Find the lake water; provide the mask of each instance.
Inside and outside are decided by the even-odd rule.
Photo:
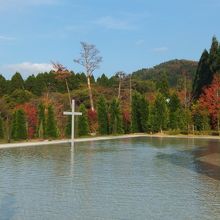
[[[215,140],[156,138],[139,138],[81,143],[76,143],[74,151],[67,145],[12,149],[0,149],[0,220],[24,220],[43,219],[50,220],[81,219],[85,220],[100,219],[165,219],[169,220],[188,219],[220,219],[220,142]]]

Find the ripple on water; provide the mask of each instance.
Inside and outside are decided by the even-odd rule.
[[[67,146],[52,146],[16,149],[0,149],[0,219],[110,219],[220,219],[220,183],[218,170],[220,165],[216,159],[220,152],[219,141],[207,140],[144,138],[79,143],[76,144],[74,152]],[[212,154],[215,159],[215,166],[211,166]]]

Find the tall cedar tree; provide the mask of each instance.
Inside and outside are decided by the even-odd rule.
[[[7,82],[5,78],[3,77],[5,76],[0,75],[0,97],[1,97],[7,93]]]
[[[140,128],[139,122],[140,122],[139,110],[139,106],[138,102],[139,98],[139,94],[135,92],[132,97],[131,115],[132,127],[132,132],[139,132]]]
[[[220,70],[220,46],[216,38],[214,37],[213,36],[212,43],[209,54],[207,50],[206,51],[205,49],[200,59],[195,77],[193,84],[193,92],[192,90],[194,100],[198,100],[204,88],[212,83],[213,77],[216,72],[216,71]]]
[[[147,130],[148,119],[149,113],[149,108],[148,103],[142,95],[136,92],[135,92],[132,97],[132,107],[131,111],[132,129],[133,132],[146,132]]]
[[[1,116],[0,117],[0,139],[3,139],[4,137],[4,133],[3,120]]]
[[[108,116],[107,106],[105,98],[102,96],[101,96],[98,101],[97,105],[98,121],[99,128],[99,132],[101,135],[105,135],[109,133],[109,129]]]
[[[149,110],[149,105],[144,96],[141,96],[139,102],[140,110],[139,108],[140,112],[140,118],[141,128],[141,132],[146,132],[148,128],[148,124]]]
[[[176,93],[173,93],[170,98],[169,105],[168,103],[169,111],[169,128],[172,129],[183,129],[184,125],[184,116],[183,111],[180,100]]]
[[[27,129],[25,113],[22,109],[19,109],[15,111],[13,115],[12,128],[12,138],[15,140],[27,139]]]
[[[42,138],[46,137],[46,121],[45,110],[45,106],[41,103],[40,105],[39,103],[38,110],[38,125],[37,132],[38,137]]]
[[[104,74],[102,74],[100,78],[99,76],[97,79],[97,84],[101,86],[108,87],[110,86],[110,83],[108,77]]]
[[[34,77],[36,76],[32,75],[28,77],[25,82],[25,89],[29,91],[35,95],[40,96],[42,95],[43,89],[43,85],[41,81],[40,79],[39,81],[39,77]]]
[[[12,77],[10,83],[10,92],[11,92],[17,89],[24,89],[24,81],[20,73],[16,72]]]
[[[88,118],[87,111],[84,104],[81,104],[79,108],[79,112],[83,113],[81,114],[83,115],[79,116],[78,121],[78,132],[79,136],[83,136],[88,135],[89,131]]]
[[[163,95],[159,93],[156,98],[155,102],[151,110],[151,126],[153,131],[158,131],[163,132],[163,130],[167,129],[168,123],[169,114],[167,104],[166,99]]]
[[[16,136],[17,123],[16,116],[16,112],[17,114],[16,110],[12,115],[11,131],[11,136],[13,140]]]
[[[72,119],[73,118],[69,117],[68,116],[66,125],[65,130],[65,135],[68,137],[72,136],[71,135],[71,129],[72,123]]]
[[[219,44],[215,36],[214,36],[212,40],[212,45],[211,45],[209,58],[210,68],[212,72],[212,76],[218,69],[216,68],[218,67],[217,63],[218,59],[218,54]]]
[[[113,99],[110,105],[110,111],[109,111],[110,113],[109,130],[111,134],[122,134],[123,132],[122,116],[119,102],[115,99]]]
[[[47,127],[46,131],[47,137],[52,138],[57,138],[58,136],[57,126],[56,123],[55,119],[54,110],[52,106],[50,105],[48,108],[47,122],[46,126],[47,124],[46,129]]]

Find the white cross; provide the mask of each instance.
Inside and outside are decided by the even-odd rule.
[[[72,111],[70,112],[65,112],[62,114],[66,115],[70,115],[72,116],[72,120],[71,133],[71,145],[73,148],[74,144],[74,120],[75,116],[79,115],[83,115],[82,114],[81,112],[75,112],[75,100],[72,100]]]

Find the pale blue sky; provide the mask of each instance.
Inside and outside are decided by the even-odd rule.
[[[220,21],[220,0],[186,0],[182,1],[174,0],[82,0],[75,1],[71,0],[0,0],[0,72],[7,77],[11,76],[16,70],[21,72],[25,76],[32,73],[50,69],[50,60],[58,61],[76,72],[83,71],[83,68],[73,63],[73,59],[78,57],[80,52],[80,41],[85,41],[96,45],[103,57],[103,61],[100,68],[95,73],[96,77],[104,73],[111,75],[117,71],[122,70],[129,73],[141,68],[147,67],[151,67],[162,62],[172,59],[187,59],[198,60],[204,48],[209,48],[212,36],[220,37],[219,21]]]

